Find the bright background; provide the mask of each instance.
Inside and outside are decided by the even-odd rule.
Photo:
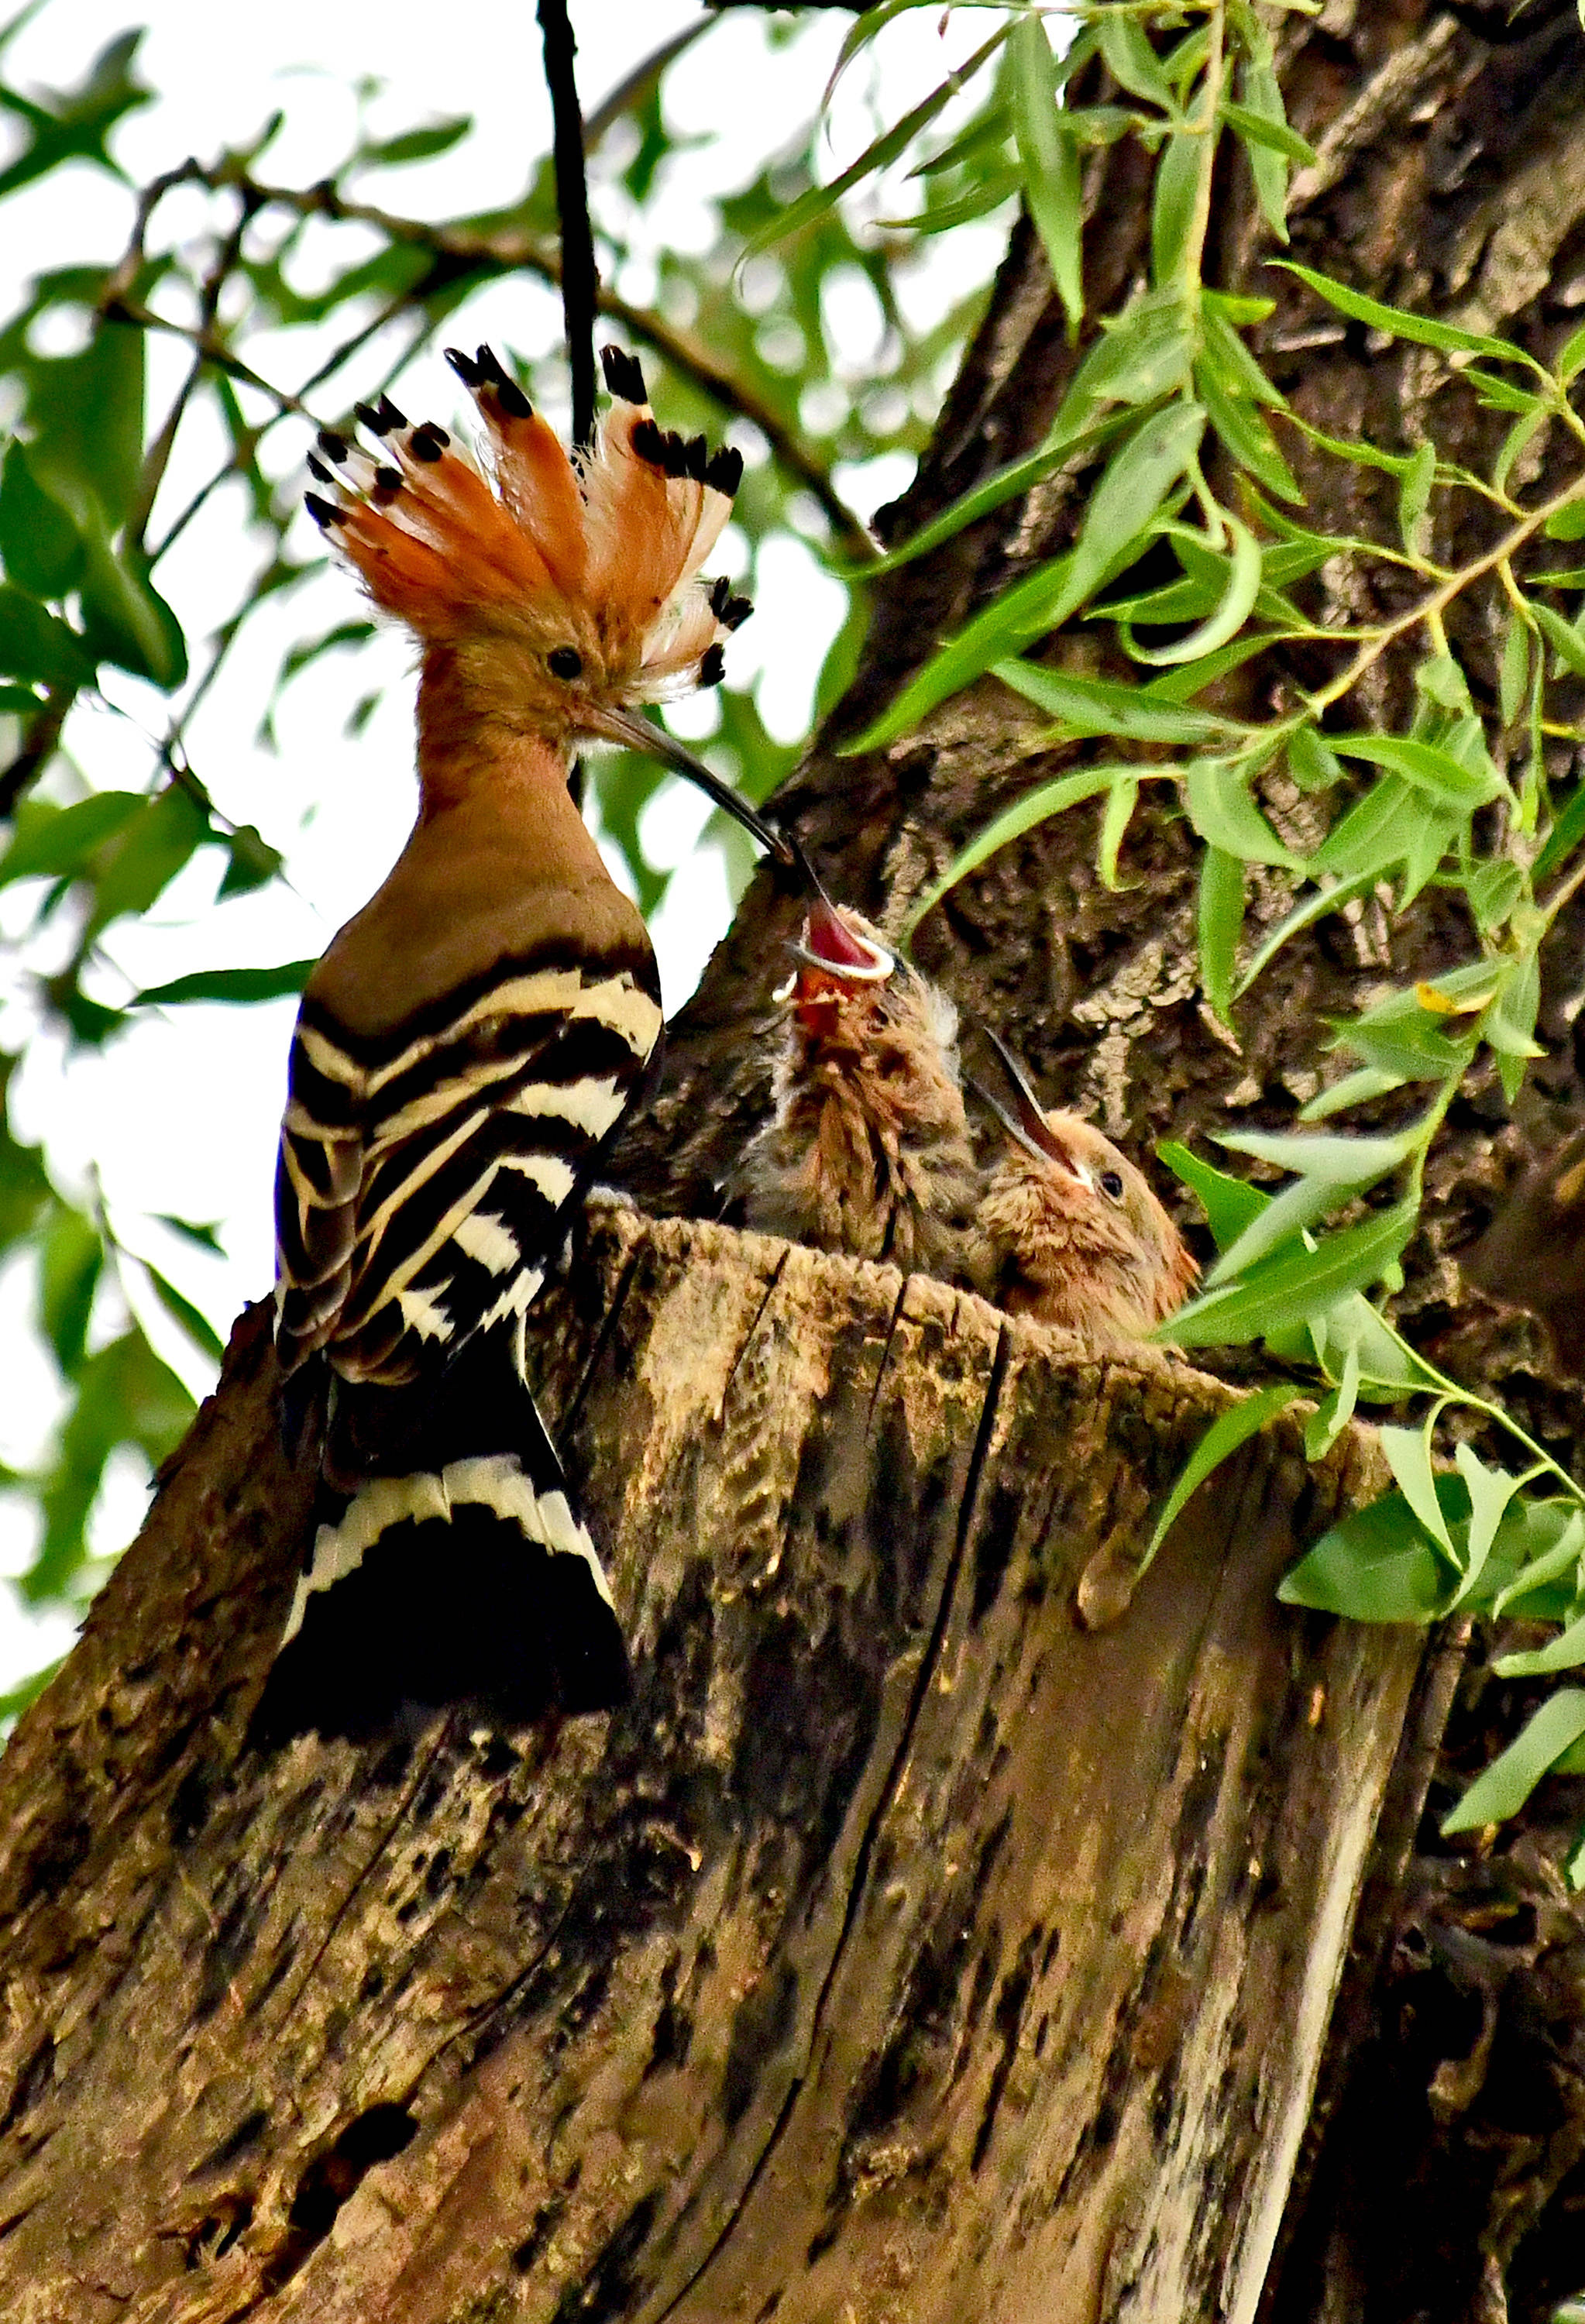
[[[246,13],[192,0],[145,0],[140,69],[159,99],[120,123],[112,143],[131,185],[85,164],[54,171],[6,203],[0,314],[14,309],[28,274],[113,256],[124,245],[136,185],[182,158],[248,140],[276,106],[288,116],[260,171],[275,183],[308,184],[342,161],[358,129],[390,136],[438,115],[473,114],[475,132],[450,153],[382,179],[371,198],[406,213],[441,218],[515,200],[550,136],[538,31],[529,0],[355,6],[285,0]],[[257,827],[286,857],[286,881],[215,904],[213,857],[196,858],[146,916],[113,926],[101,944],[101,997],[110,1003],[198,968],[258,966],[315,954],[382,878],[411,820],[410,678],[401,640],[318,659],[290,684],[275,711],[275,752],[259,739],[281,656],[292,642],[363,611],[348,579],[334,569],[256,613],[186,732],[190,761],[224,814]],[[75,1202],[101,1201],[120,1243],[160,1267],[225,1334],[239,1306],[270,1286],[272,1152],[294,1003],[152,1010],[101,1050],[70,1050],[36,1007],[37,979],[60,964],[31,929],[37,884],[0,889],[0,1048],[26,1051],[11,1092],[14,1134],[44,1146],[51,1178]],[[640,304],[656,295],[645,247],[707,251],[720,232],[713,199],[805,139],[852,18],[837,9],[797,23],[729,10],[667,76],[664,115],[675,144],[641,217],[629,202],[620,224],[633,250],[614,287]],[[821,665],[847,609],[847,592],[822,566],[815,521],[763,547],[755,577],[756,618],[732,643],[729,669],[779,742],[802,739]],[[652,864],[680,867],[652,924],[669,1013],[686,998],[731,915],[728,854],[696,845],[708,809],[686,786],[668,785],[646,809],[640,837]],[[843,79],[828,118],[826,175],[834,174],[987,34],[985,13],[906,14]],[[196,640],[236,597],[258,559],[240,484],[218,491],[160,569],[159,584]],[[153,688],[111,672],[105,698],[73,710],[66,748],[90,788],[143,789],[170,706]],[[671,34],[698,22],[696,0],[574,0],[585,111]],[[130,19],[106,0],[48,0],[5,48],[5,79],[14,88],[69,85]],[[26,1609],[7,1583],[32,1557],[37,1507],[23,1493],[0,1491],[0,1692],[70,1644],[71,1614]],[[996,265],[1006,228],[998,219],[941,238],[897,282],[912,328],[928,329]],[[469,300],[466,334],[548,353],[560,339],[559,303],[545,287],[518,277]],[[0,1397],[0,1462],[34,1466],[60,1417],[62,1392],[41,1348]],[[844,384],[873,392],[884,323],[871,283],[852,267],[826,287]],[[113,1554],[142,1521],[147,1470],[128,1452],[114,1456],[88,1530],[95,1554]],[[211,1385],[212,1367],[127,1270],[106,1296],[127,1300],[159,1351],[198,1394]],[[284,385],[307,378],[346,326],[343,314],[324,328],[251,340],[249,359]],[[184,430],[154,512],[154,537],[225,453],[218,431]],[[863,517],[906,485],[913,463],[895,453],[835,472],[836,486]],[[0,1346],[30,1345],[33,1255],[21,1251],[0,1269]],[[436,352],[402,381],[403,407],[452,423],[465,399]],[[180,343],[150,338],[150,411],[161,410],[186,366]],[[359,254],[358,225],[314,222],[327,281]],[[202,196],[179,192],[159,212],[160,234],[178,239],[209,216]],[[308,429],[289,422],[268,439],[275,475],[292,476],[307,447]],[[216,1224],[222,1252],[209,1257],[159,1222],[162,1213]],[[705,698],[671,722],[706,749],[719,710]],[[346,732],[355,702],[377,688],[382,697],[354,740]],[[68,767],[51,775],[45,794],[69,799],[84,787]],[[58,314],[41,353],[69,353],[75,344]],[[729,536],[714,565],[741,570],[745,547]],[[627,200],[595,172],[595,205]],[[665,418],[664,369],[650,356],[650,377]],[[742,288],[751,310],[759,290],[751,261]],[[0,168],[14,127],[0,118]]]

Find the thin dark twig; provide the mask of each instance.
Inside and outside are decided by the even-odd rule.
[[[537,15],[542,32],[545,77],[552,105],[554,169],[560,230],[560,271],[564,323],[571,379],[573,440],[583,447],[594,441],[595,410],[594,320],[599,287],[588,207],[583,126],[575,76],[576,45],[565,0],[538,0]]]
[[[593,153],[616,122],[627,114],[639,100],[647,97],[662,72],[711,28],[714,19],[706,14],[663,43],[617,84],[584,123],[584,148],[585,155]]]

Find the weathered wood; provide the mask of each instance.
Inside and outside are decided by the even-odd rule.
[[[1359,1877],[1413,1674],[1418,1641],[1292,1614],[1271,1593],[1295,1547],[1381,1479],[1362,1439],[1308,1471],[1283,1420],[1201,1493],[1136,1589],[1151,1511],[1228,1388],[1148,1350],[1109,1362],[936,1283],[724,1231],[609,1213],[552,1312],[561,1326],[549,1401],[565,1410],[592,1350],[599,1358],[571,1434],[639,1663],[636,1698],[622,1713],[507,1740],[441,1721],[384,1751],[304,1740],[274,1762],[236,1756],[287,1591],[306,1496],[275,1444],[272,1361],[260,1310],[238,1329],[227,1376],[60,1675],[23,1723],[0,1773],[0,2311],[7,2319],[463,2324],[463,2319],[821,2321],[1250,2317],[1308,2103]]]

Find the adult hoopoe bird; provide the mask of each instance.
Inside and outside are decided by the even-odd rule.
[[[1009,1135],[1009,1149],[988,1176],[979,1216],[988,1251],[989,1295],[1009,1311],[1062,1324],[1099,1343],[1144,1337],[1182,1304],[1198,1270],[1166,1212],[1138,1168],[1099,1130],[1076,1114],[1042,1109],[1019,1065],[999,1038],[989,1034],[1016,1093],[1011,1111],[979,1089]]]
[[[338,933],[308,982],[293,1041],[277,1180],[277,1346],[290,1396],[318,1374],[328,1390],[322,1462],[327,1504],[253,1728],[263,1741],[297,1729],[366,1733],[415,1705],[468,1701],[507,1720],[612,1705],[626,1692],[626,1654],[600,1563],[525,1382],[525,1320],[573,1204],[616,1125],[658,1070],[663,1020],[656,963],[640,915],[612,881],[568,790],[571,752],[581,740],[624,743],[671,761],[771,846],[783,846],[753,812],[640,713],[639,706],[719,681],[724,637],[751,608],[697,575],[729,515],[742,457],[660,432],[635,360],[608,348],[604,371],[614,401],[591,451],[570,456],[487,347],[473,357],[447,351],[483,417],[485,472],[434,422],[411,427],[389,401],[357,411],[379,453],[321,434],[309,512],[359,574],[374,605],[406,623],[419,642],[417,823],[404,851],[375,898]]]
[[[823,1248],[951,1277],[963,1275],[970,1249],[980,1179],[966,1119],[956,1047],[957,1018],[951,1001],[886,947],[874,927],[851,908],[835,908],[816,883],[791,977],[776,997],[788,1005],[788,1030],[773,1083],[774,1113],[744,1159],[747,1224]]]

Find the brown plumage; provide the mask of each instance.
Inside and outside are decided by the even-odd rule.
[[[1067,1327],[1099,1343],[1143,1337],[1181,1305],[1198,1271],[1166,1212],[1138,1168],[1097,1129],[1074,1113],[1042,1111],[1025,1076],[1003,1045],[991,1035],[1016,1092],[1010,1111],[989,1099],[1009,1135],[1009,1149],[989,1176],[980,1212],[991,1296],[1006,1308]]]
[[[336,495],[309,503],[380,608],[407,624],[422,650],[418,708],[419,817],[406,849],[375,897],[337,936],[309,980],[293,1044],[278,1176],[277,1342],[283,1376],[329,1384],[326,1511],[262,1708],[264,1729],[372,1728],[403,1702],[475,1699],[514,1718],[613,1701],[626,1666],[602,1573],[526,1385],[525,1322],[568,1214],[621,1117],[642,1094],[659,1058],[662,1019],[654,956],[640,914],[612,881],[568,792],[570,751],[583,739],[626,742],[672,761],[769,842],[769,828],[637,707],[720,676],[721,643],[742,610],[696,572],[725,521],[742,461],[661,434],[649,411],[637,363],[607,350],[606,377],[617,398],[589,455],[570,457],[488,349],[450,358],[483,416],[487,474],[433,422],[412,428],[389,402],[358,411],[380,456],[327,432],[312,466]]]
[[[748,1224],[832,1250],[952,1277],[961,1276],[970,1250],[978,1176],[964,1110],[956,1046],[956,1012],[946,997],[890,953],[869,921],[818,894],[807,913],[795,974],[779,997],[788,1004],[788,1028],[774,1084],[775,1112],[745,1159]]]

